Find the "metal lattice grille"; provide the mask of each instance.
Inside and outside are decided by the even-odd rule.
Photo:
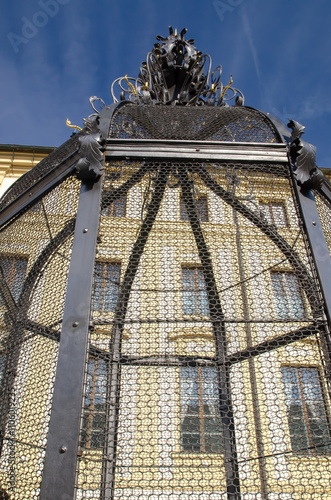
[[[86,372],[86,384],[77,474],[76,495],[78,499],[148,499],[169,500],[237,498],[250,499],[294,499],[327,498],[330,494],[330,399],[327,378],[329,358],[328,336],[319,289],[298,218],[288,167],[280,164],[256,165],[213,163],[138,162],[126,160],[110,162],[107,167],[102,202],[90,320],[90,344]],[[205,199],[204,210],[200,209],[201,199]]]
[[[80,183],[72,176],[52,190],[37,203],[2,230],[0,242],[0,433],[1,440],[0,477],[0,497],[19,500],[38,499],[47,437],[59,343],[67,280]]]
[[[269,120],[263,113],[249,108],[231,107],[190,108],[170,106],[162,107],[161,113],[158,106],[125,105],[119,109],[114,116],[109,137],[125,139],[158,139],[223,141],[276,143],[281,141],[274,127]]]

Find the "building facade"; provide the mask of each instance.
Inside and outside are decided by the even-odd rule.
[[[121,94],[119,103],[112,86],[114,103],[97,112],[85,120],[85,128],[27,172],[2,198],[0,251],[1,333],[0,356],[1,378],[0,421],[2,498],[28,499],[150,499],[157,500],[322,499],[331,498],[330,361],[330,185],[324,174],[316,167],[310,146],[302,141],[302,125],[290,121],[291,131],[268,115],[244,105],[243,94],[229,85],[223,86],[218,73],[208,70],[208,57],[195,50],[194,42],[171,30],[168,38],[160,38],[141,69],[138,79],[118,78]]]

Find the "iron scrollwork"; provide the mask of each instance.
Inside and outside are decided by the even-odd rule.
[[[116,84],[120,87],[120,100],[128,100],[136,104],[168,104],[194,106],[194,105],[225,106],[227,102],[234,99],[236,107],[245,104],[242,92],[232,86],[232,75],[228,85],[224,86],[220,80],[223,67],[219,66],[211,73],[212,60],[210,56],[199,51],[195,48],[193,39],[187,40],[183,37],[187,31],[185,27],[179,34],[169,26],[169,37],[156,36],[158,42],[154,44],[152,51],[147,54],[146,61],[141,64],[140,71],[138,78],[133,78],[126,75],[115,80],[111,87],[111,93],[114,103],[118,102],[114,89]]]
[[[78,161],[76,171],[77,178],[85,182],[89,182],[94,183],[98,181],[102,174],[102,168],[103,154],[101,150],[105,140],[102,136],[99,129],[99,118],[98,114],[92,114],[84,120],[86,135],[82,135],[79,139],[81,145],[79,151],[81,157]]]

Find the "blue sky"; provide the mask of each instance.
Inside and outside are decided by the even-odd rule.
[[[1,0],[2,14],[0,21],[0,67],[2,72],[0,84],[1,108],[0,143],[59,146],[70,136],[71,130],[64,125],[67,117],[75,124],[82,126],[83,118],[91,113],[89,97],[96,94],[108,104],[112,103],[109,87],[114,79],[125,74],[136,78],[141,63],[152,48],[157,34],[167,36],[169,24],[180,30],[184,27],[188,28],[187,38],[194,38],[196,47],[203,52],[211,55],[214,68],[221,63],[223,69],[222,82],[227,84],[232,72],[235,86],[245,94],[245,104],[274,114],[287,123],[288,118],[296,119],[306,126],[305,140],[317,146],[317,165],[331,168],[330,135],[331,102],[330,87],[331,59],[331,0],[206,0],[165,2],[158,0],[124,0],[111,2],[106,0]]]

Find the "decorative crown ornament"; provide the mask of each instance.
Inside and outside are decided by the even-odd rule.
[[[211,57],[207,54],[203,54],[195,48],[193,39],[187,40],[183,37],[187,31],[186,27],[178,34],[170,25],[168,38],[157,36],[158,43],[154,44],[153,50],[147,54],[146,61],[141,64],[138,78],[133,78],[126,75],[115,80],[111,87],[111,92],[114,103],[118,102],[114,90],[116,83],[120,88],[120,100],[128,100],[137,104],[167,104],[192,106],[197,105],[222,106],[227,105],[227,101],[235,99],[235,105],[240,106],[244,104],[244,97],[242,92],[232,86],[232,74],[229,84],[224,87],[220,80],[223,67],[219,66],[211,73]]]

